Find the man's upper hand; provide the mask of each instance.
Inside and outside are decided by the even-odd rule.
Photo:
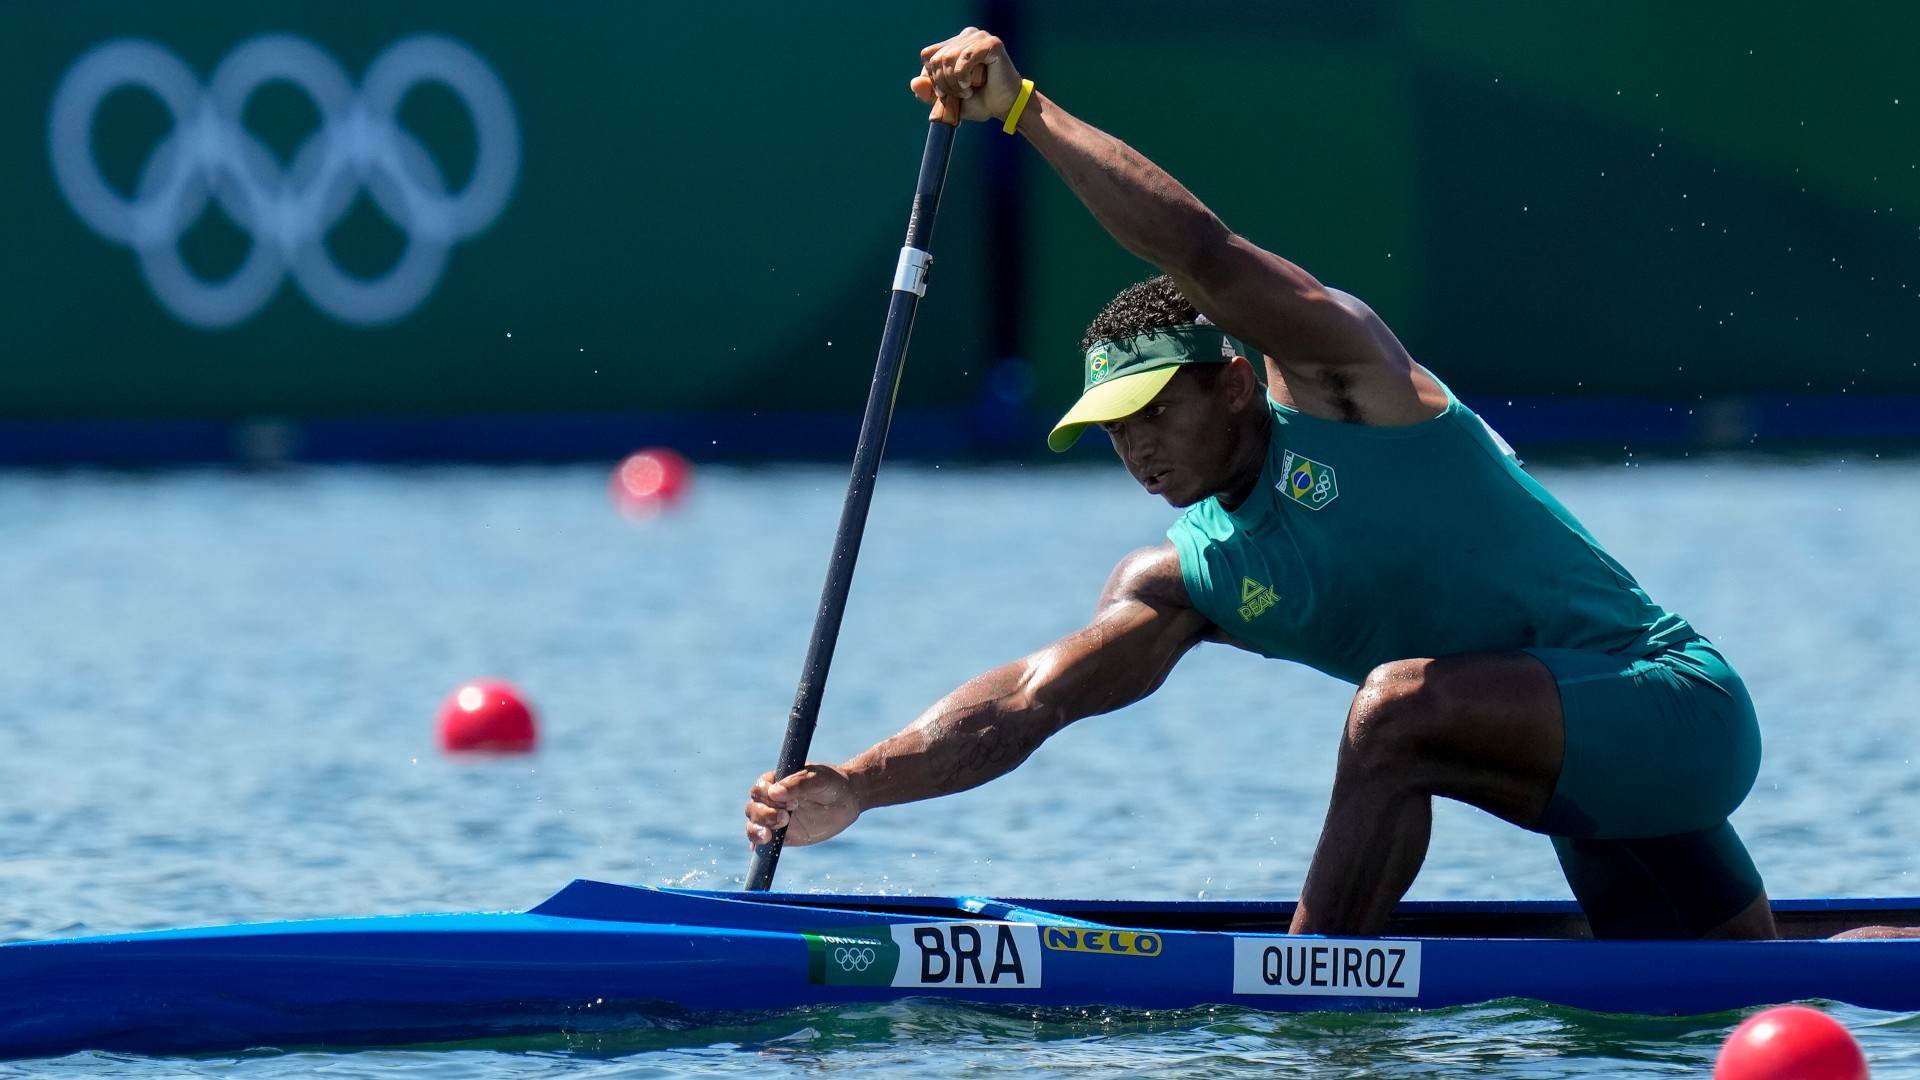
[[[917,98],[933,106],[930,119],[957,125],[961,119],[980,121],[1003,119],[1014,104],[1021,87],[1021,77],[1014,67],[1001,39],[985,31],[970,26],[956,36],[921,50],[922,72],[910,81],[910,88]]]
[[[846,774],[834,766],[812,763],[777,782],[772,771],[763,774],[750,790],[745,809],[747,840],[756,847],[771,843],[776,829],[787,828],[785,844],[798,847],[826,840],[846,829],[861,813],[858,796]]]

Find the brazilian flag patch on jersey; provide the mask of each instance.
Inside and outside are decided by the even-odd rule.
[[[1283,479],[1276,484],[1277,488],[1290,499],[1311,509],[1318,510],[1338,497],[1338,487],[1334,469],[1330,466],[1299,455],[1289,450],[1283,457]]]

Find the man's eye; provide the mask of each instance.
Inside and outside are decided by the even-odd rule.
[[[1162,415],[1166,410],[1165,404],[1155,404],[1148,407],[1140,414],[1148,418],[1153,418]]]

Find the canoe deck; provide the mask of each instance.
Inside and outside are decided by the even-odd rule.
[[[1490,939],[1592,940],[1592,932],[1579,906],[1571,900],[1525,900],[1517,901],[1403,901],[1381,935]],[[998,900],[994,902],[1069,919],[1142,929],[1286,934],[1295,908],[1294,901],[1148,901],[1027,898]],[[1815,940],[1870,924],[1920,930],[1920,898],[1777,899],[1772,905],[1781,939]],[[832,894],[745,893],[684,890],[693,895],[749,899],[771,904],[825,907],[851,907],[909,917],[964,918],[966,898]],[[574,908],[565,890],[533,911],[596,910],[590,907]]]

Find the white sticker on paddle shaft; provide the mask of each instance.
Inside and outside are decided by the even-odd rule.
[[[1353,940],[1264,936],[1234,938],[1233,993],[1308,996],[1408,998],[1419,996],[1421,942],[1371,939]]]
[[[932,259],[928,251],[904,245],[900,252],[892,287],[896,291],[907,291],[923,298],[926,292],[928,276]]]
[[[1037,924],[982,922],[927,922],[813,931],[802,934],[808,945],[809,978],[811,982],[839,985],[1005,989],[1039,988],[1042,984],[1042,952]]]

